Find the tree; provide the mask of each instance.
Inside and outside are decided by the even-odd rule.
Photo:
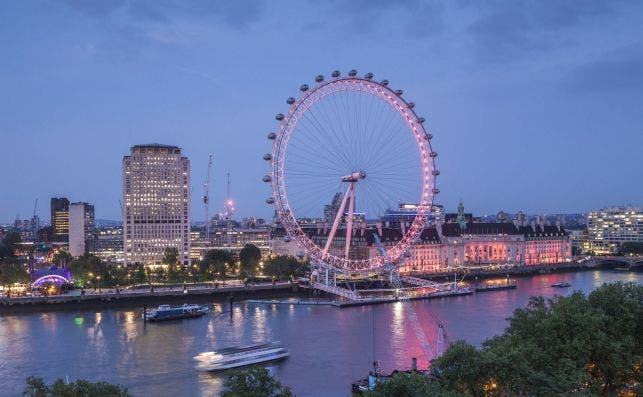
[[[643,286],[635,283],[616,282],[612,284],[606,284],[590,294],[588,298],[589,302],[601,315],[601,328],[604,332],[602,340],[592,352],[588,369],[594,381],[596,388],[600,389],[602,394],[610,395],[627,388],[627,385],[641,380],[640,367],[643,362],[643,353],[641,343],[641,336],[643,332]]]
[[[146,269],[144,265],[140,263],[136,263],[133,265],[132,272],[132,278],[135,283],[140,284],[147,282],[147,278]]]
[[[53,256],[53,263],[61,267],[65,267],[66,266],[71,262],[73,258],[69,252],[67,250],[63,249],[59,249]]]
[[[378,382],[374,390],[366,392],[364,395],[367,397],[455,397],[462,396],[459,393],[445,389],[440,385],[430,380],[427,376],[417,373],[405,373],[401,372],[394,375],[389,379]]]
[[[166,247],[164,251],[162,262],[164,264],[171,268],[177,265],[178,265],[179,259],[178,261],[179,255],[178,248],[174,247]]]
[[[109,285],[113,279],[108,265],[95,255],[87,254],[72,260],[68,264],[69,269],[76,280],[78,280],[83,287],[88,282],[93,282],[93,279],[100,277],[104,284],[102,285]]]
[[[42,378],[28,377],[26,380],[26,385],[23,391],[22,395],[30,397],[47,397],[49,392],[49,388],[45,383]]]
[[[3,238],[0,242],[0,261],[5,259],[14,257],[17,246],[17,244],[21,241],[21,237],[19,233],[13,232],[8,232]]]
[[[626,254],[643,255],[643,242],[625,242],[620,245],[618,252],[622,254]]]
[[[166,275],[167,273],[165,269],[161,267],[159,267],[154,270],[157,282],[160,281],[164,282],[162,283],[165,284],[166,284]]]
[[[224,389],[220,397],[295,397],[290,389],[270,375],[266,369],[261,367],[251,367],[251,368],[239,370],[233,370],[226,373],[226,377],[224,383]]]
[[[481,385],[484,384],[484,361],[482,353],[473,346],[463,341],[457,341],[446,350],[442,356],[432,362],[432,369],[440,376],[441,383],[445,385],[448,389],[454,390],[465,395],[479,396],[483,394]]]
[[[239,254],[239,260],[241,264],[241,270],[244,275],[248,275],[252,276],[256,273],[258,265],[261,259],[261,252],[259,248],[255,245],[251,244],[246,244],[241,250]]]
[[[640,336],[643,332],[643,286],[636,283],[619,283],[602,285],[587,297],[580,292],[574,292],[570,297],[559,297],[547,300],[541,297],[532,298],[526,308],[516,310],[509,319],[509,325],[503,334],[485,341],[480,350],[461,341],[449,347],[442,357],[433,361],[432,367],[436,374],[438,383],[465,396],[510,395],[556,396],[563,395],[600,395],[604,396],[633,395],[640,391],[643,350]]]
[[[74,382],[66,383],[62,379],[58,379],[48,386],[41,378],[31,377],[26,379],[26,386],[21,395],[31,397],[132,397],[124,386],[116,384],[111,384],[103,381],[95,382],[79,379]]]
[[[209,273],[213,276],[215,275],[226,276],[227,266],[234,262],[234,257],[230,252],[222,250],[209,250],[203,259],[199,264],[201,273],[205,274]]]
[[[302,276],[305,272],[307,265],[308,264],[300,262],[295,256],[278,255],[267,260],[264,267],[264,272],[266,275],[284,279],[291,276],[298,277]]]
[[[29,274],[26,268],[21,264],[13,261],[7,262],[6,260],[4,264],[0,264],[0,284],[4,285],[7,289],[7,297],[9,297],[11,292],[11,288],[14,283],[27,283],[31,281]]]

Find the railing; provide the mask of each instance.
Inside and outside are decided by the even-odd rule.
[[[352,300],[356,300],[360,299],[359,293],[343,288],[329,285],[317,282],[312,283],[312,287],[320,290],[346,298]]]
[[[442,287],[442,284],[433,281],[420,278],[411,276],[400,276],[401,281],[405,282],[409,284],[425,287],[429,287],[438,288]]]

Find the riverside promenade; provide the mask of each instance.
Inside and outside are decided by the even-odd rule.
[[[481,279],[490,278],[503,277],[507,275],[514,276],[529,276],[539,274],[544,274],[562,272],[571,272],[593,270],[598,266],[593,263],[568,262],[570,263],[565,263],[541,265],[520,266],[506,265],[500,265],[476,268],[462,267],[446,272],[422,273],[423,272],[414,273],[415,276],[429,279],[444,278],[453,278],[455,273],[459,276],[466,276],[467,280],[476,277]]]
[[[168,286],[158,285],[129,288],[92,290],[87,289],[83,295],[80,290],[74,290],[68,293],[59,295],[0,298],[0,312],[11,312],[32,311],[54,309],[107,307],[112,306],[132,306],[153,305],[167,303],[205,301],[215,299],[243,299],[276,295],[290,294],[299,290],[297,282],[277,282],[259,283],[244,285],[240,280],[227,281],[225,285],[192,285]]]

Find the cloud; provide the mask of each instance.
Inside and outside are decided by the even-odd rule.
[[[193,42],[203,33],[217,25],[222,25],[239,30],[248,28],[262,19],[267,4],[265,0],[210,1],[202,0],[185,1],[175,0],[140,0],[136,1],[114,0],[60,0],[67,8],[96,22],[104,35],[102,40],[92,44],[95,56],[114,56],[121,59],[129,59],[138,55],[144,48],[154,45],[182,46]]]
[[[125,0],[74,0],[62,0],[62,2],[71,8],[82,14],[93,17],[104,17],[109,15],[126,5]]]
[[[60,0],[72,9],[82,14],[97,18],[107,18],[114,17],[121,18],[126,15],[133,22],[146,22],[153,21],[157,23],[170,23],[177,18],[186,17],[215,17],[222,22],[233,27],[242,28],[260,19],[266,6],[266,0],[246,0],[224,1],[198,0],[185,1],[177,0],[139,0],[135,1],[115,0]]]
[[[326,2],[326,7],[332,19],[338,20],[343,30],[357,34],[382,34],[387,35],[400,33],[412,37],[423,37],[430,36],[440,33],[444,26],[443,16],[445,8],[443,3],[434,1],[416,0],[399,1],[381,0],[355,0],[351,1],[341,0]],[[314,6],[320,2],[313,1]]]
[[[576,26],[589,20],[610,18],[616,15],[621,2],[585,1],[525,1],[483,3],[482,7],[475,3],[471,3],[476,15],[481,15],[472,21],[467,30],[475,54],[478,60],[490,62],[503,62],[522,57],[531,53],[542,52],[568,44],[568,33]]]
[[[639,43],[604,55],[599,58],[576,67],[565,78],[563,82],[563,87],[582,93],[593,92],[604,92],[626,90],[631,90],[639,93],[643,92],[643,43]]]

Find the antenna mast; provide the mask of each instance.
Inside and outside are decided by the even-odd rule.
[[[213,159],[213,155],[209,153],[209,157],[206,178],[203,186],[204,190],[203,197],[202,197],[204,205],[204,219],[205,233],[205,237],[209,242],[210,232],[209,205],[209,186],[210,180],[211,170]]]

